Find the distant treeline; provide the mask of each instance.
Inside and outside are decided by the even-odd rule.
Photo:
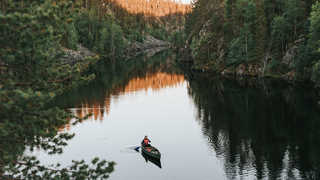
[[[211,70],[221,73],[236,73],[240,75],[269,76],[280,76],[295,79],[312,80],[318,83],[320,75],[319,69],[320,61],[319,45],[320,35],[320,3],[315,0],[198,0],[193,5],[193,10],[188,16],[185,28],[188,44],[192,51],[196,68]]]
[[[155,1],[137,1],[131,0],[127,1],[119,0],[91,0],[89,4],[87,0],[82,1],[82,7],[86,9],[90,8],[90,11],[94,11],[100,20],[102,16],[106,16],[113,19],[115,21],[120,25],[124,33],[125,38],[130,41],[138,41],[143,42],[145,35],[151,35],[159,39],[173,42],[175,44],[182,43],[182,31],[184,26],[185,20],[185,13],[190,12],[192,6],[170,1],[165,1],[161,0]]]
[[[170,41],[174,44],[181,44],[183,34],[182,32],[185,21],[185,13],[190,11],[190,6],[169,1],[145,1],[141,2],[114,0],[80,0],[75,3],[80,9],[80,14],[75,22],[75,27],[78,32],[80,43],[103,54],[114,57],[121,55],[124,48],[128,43],[136,41],[143,42],[146,35],[151,35],[159,39]],[[164,10],[168,13],[162,14],[159,12]]]

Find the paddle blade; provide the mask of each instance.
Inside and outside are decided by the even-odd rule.
[[[137,151],[139,151],[140,146],[138,146],[134,149]]]

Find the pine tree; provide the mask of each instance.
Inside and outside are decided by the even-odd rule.
[[[256,63],[254,64],[257,64],[265,70],[266,68],[267,61],[266,57],[267,49],[266,51],[267,39],[267,23],[264,9],[264,1],[262,0],[256,0],[256,7],[257,21],[256,19],[257,24],[255,36],[256,45],[255,49],[256,53]]]
[[[310,34],[309,44],[312,50],[315,57],[313,57],[313,61],[316,61],[313,63],[312,72],[312,78],[311,78],[317,85],[318,87],[320,84],[320,2],[316,2],[312,7],[312,10],[310,18],[310,24],[311,22],[310,29]]]
[[[62,147],[75,135],[63,133],[58,134],[58,128],[65,124],[68,119],[72,117],[70,113],[51,104],[55,97],[68,89],[73,88],[94,78],[94,74],[85,76],[82,72],[84,66],[77,65],[72,67],[62,62],[60,58],[62,45],[66,34],[65,28],[72,23],[72,4],[70,1],[40,0],[33,1],[12,1],[3,8],[0,13],[0,118],[0,177],[11,179],[61,179],[78,178],[82,179],[102,177],[107,177],[113,170],[114,162],[107,163],[105,160],[93,159],[91,168],[83,161],[73,163],[72,167],[59,169],[57,166],[57,170],[41,165],[37,159],[24,154],[24,150],[28,147],[31,151],[37,148],[41,148],[52,154],[62,152]]]

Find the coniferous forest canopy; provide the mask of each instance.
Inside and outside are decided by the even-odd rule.
[[[115,163],[93,157],[90,163],[83,161],[73,161],[70,167],[60,167],[59,163],[51,167],[44,166],[34,157],[23,154],[27,150],[43,149],[50,154],[59,154],[75,134],[61,133],[57,131],[72,119],[74,125],[83,120],[74,116],[68,111],[53,103],[57,97],[71,90],[87,84],[101,74],[97,69],[97,64],[111,64],[124,58],[130,46],[138,42],[143,43],[148,35],[170,43],[170,47],[176,49],[191,49],[192,69],[207,72],[215,72],[223,75],[234,74],[241,76],[251,76],[281,78],[294,81],[313,82],[315,87],[320,86],[320,2],[313,0],[198,0],[192,3],[192,8],[169,1],[163,4],[169,12],[153,11],[153,7],[157,6],[155,1],[144,1],[146,8],[125,9],[126,3],[121,1],[99,0],[0,0],[0,175],[1,179],[54,179],[84,179],[107,178],[113,172]],[[66,52],[79,50],[80,44],[95,54],[82,60],[70,63],[63,60]],[[206,80],[200,82],[206,84]]]
[[[59,164],[49,167],[43,166],[36,158],[23,154],[25,150],[43,149],[50,154],[57,154],[62,153],[62,148],[67,145],[67,141],[72,138],[75,134],[58,133],[59,128],[68,122],[71,118],[77,119],[72,123],[76,124],[79,120],[66,110],[56,106],[53,102],[56,97],[71,89],[82,86],[95,78],[95,72],[89,69],[98,61],[111,61],[123,56],[124,50],[130,43],[138,41],[143,42],[146,34],[150,34],[160,39],[176,41],[175,36],[170,37],[168,33],[181,31],[182,14],[176,13],[157,18],[142,13],[132,14],[113,1],[87,0],[76,1],[66,0],[1,0],[0,5],[0,133],[0,177],[7,179],[17,178],[25,179],[49,179],[53,178],[62,179],[84,179],[107,178],[113,170],[114,162],[109,162],[92,157],[92,162],[88,164],[83,161],[74,161],[71,166],[62,168]],[[78,50],[80,44],[97,54],[89,57],[84,60],[70,63],[65,61],[63,57],[66,52]],[[167,27],[163,24],[168,21],[175,23],[173,26]]]
[[[188,15],[185,27],[185,31],[187,35],[187,42],[192,50],[192,54],[194,58],[195,68],[213,71],[224,74],[235,73],[239,75],[260,76],[283,77],[292,80],[312,80],[319,85],[319,63],[320,13],[320,3],[315,0],[198,0],[193,3],[193,11]]]
[[[62,133],[58,134],[58,128],[66,123],[71,114],[61,108],[49,105],[55,97],[68,89],[74,88],[89,81],[95,77],[90,73],[84,74],[85,69],[92,63],[96,61],[97,57],[93,57],[84,62],[71,66],[59,60],[62,54],[62,47],[76,48],[77,36],[75,28],[76,17],[81,9],[70,1],[44,1],[40,0],[30,1],[15,1],[9,0],[0,2],[1,11],[0,16],[0,83],[0,128],[1,149],[0,154],[0,176],[5,179],[17,178],[22,179],[58,178],[59,179],[108,177],[109,173],[113,171],[114,162],[108,162],[94,158],[91,164],[87,164],[83,161],[74,161],[69,168],[60,168],[58,164],[51,168],[40,165],[38,159],[22,154],[27,149],[31,151],[38,149],[46,150],[51,154],[62,153],[62,147],[66,146],[68,140],[72,138],[75,134]]]

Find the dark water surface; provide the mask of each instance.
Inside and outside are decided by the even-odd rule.
[[[91,114],[90,118],[74,126],[67,124],[60,131],[74,132],[76,136],[69,142],[62,155],[48,155],[44,152],[40,151],[33,153],[45,164],[59,162],[66,165],[73,160],[90,160],[95,156],[116,162],[115,170],[111,175],[110,180],[125,180],[129,179],[154,180],[197,179],[201,180],[218,179],[318,179],[320,170],[320,111],[313,91],[300,88],[294,88],[279,82],[268,82],[256,84],[250,81],[236,81],[182,73],[172,62],[172,57],[161,54],[152,58],[148,58],[110,65],[100,67],[100,79],[86,87],[81,88],[62,97],[58,102],[80,117]],[[139,144],[144,135],[149,135],[153,145],[161,151],[161,168],[152,162],[145,159],[141,154],[134,151],[132,147]]]

